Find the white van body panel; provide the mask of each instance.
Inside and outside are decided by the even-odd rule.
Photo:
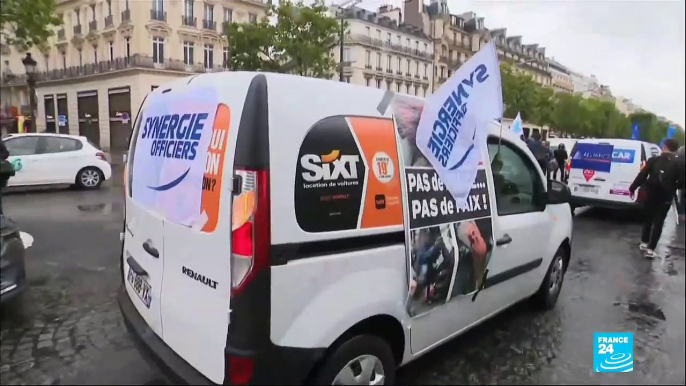
[[[290,347],[328,347],[349,328],[361,321],[376,315],[387,315],[397,318],[404,326],[409,318],[406,312],[405,304],[408,288],[405,249],[401,244],[396,247],[379,248],[370,251],[341,254],[293,261],[284,266],[272,269],[272,314],[271,333],[272,341],[279,345]],[[360,264],[361,258],[374,264]]]
[[[391,118],[391,111],[389,107],[383,116],[376,108],[385,95],[383,90],[362,87],[340,82],[323,83],[321,79],[298,77],[270,73],[266,75],[269,87],[270,154],[273,165],[270,175],[272,193],[271,200],[272,219],[277,219],[271,223],[271,236],[273,244],[304,242],[403,231],[403,226],[394,226],[381,228],[350,230],[334,232],[308,233],[302,230],[296,220],[294,208],[294,189],[299,150],[307,133],[313,125],[322,119],[333,116],[362,116]]]
[[[640,141],[623,139],[583,139],[578,141],[578,144],[597,144],[606,143],[614,146],[613,159],[610,173],[594,171],[591,178],[587,180],[582,169],[572,168],[570,172],[569,185],[573,198],[580,200],[584,199],[630,206],[636,204],[636,198],[632,199],[628,194],[628,189],[640,170],[644,143]],[[633,162],[616,162],[614,155],[623,150],[633,151]]]

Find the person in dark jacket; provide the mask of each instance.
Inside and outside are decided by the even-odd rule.
[[[541,136],[539,132],[534,132],[527,141],[527,147],[530,149],[542,170],[547,176],[549,150],[545,146],[541,141]]]
[[[686,190],[682,185],[679,190],[678,201],[678,212],[680,216],[680,223],[684,223],[684,217],[686,210]],[[683,177],[686,173],[686,162],[685,147],[681,146],[677,152],[677,160],[678,170],[679,176]]]
[[[554,156],[559,166],[558,170],[561,172],[561,181],[566,183],[566,170],[565,166],[568,158],[568,154],[565,148],[565,144],[559,144],[557,149],[554,152]],[[552,178],[557,180],[557,170]]]
[[[637,188],[645,189],[646,197],[644,203],[644,217],[640,247],[645,253],[647,258],[657,257],[655,249],[661,236],[665,219],[670,209],[678,188],[683,184],[683,174],[679,176],[676,152],[679,144],[673,139],[664,140],[663,153],[659,156],[650,158],[629,188],[632,199]]]
[[[3,140],[0,140],[0,217],[4,216],[3,215],[2,200],[2,191],[6,185],[9,178],[14,175],[13,168],[8,160],[9,152],[5,145]]]

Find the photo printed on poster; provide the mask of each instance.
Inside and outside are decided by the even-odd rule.
[[[465,205],[459,208],[433,168],[417,148],[415,135],[424,103],[422,99],[410,96],[396,95],[391,103],[398,132],[401,160],[404,165],[408,211],[410,284],[407,308],[410,316],[417,316],[425,313],[457,296],[473,293],[484,278],[484,273],[489,263],[493,244],[492,217],[489,189],[485,164],[481,164]]]

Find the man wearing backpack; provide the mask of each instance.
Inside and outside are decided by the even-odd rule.
[[[675,152],[678,150],[678,143],[672,139],[665,139],[663,147],[663,153],[659,156],[649,159],[629,188],[632,198],[634,197],[636,189],[640,187],[645,190],[646,196],[644,203],[645,217],[643,223],[640,247],[647,258],[657,257],[655,250],[661,235],[665,219],[676,196],[676,192],[683,184],[683,175],[679,175],[679,169]]]

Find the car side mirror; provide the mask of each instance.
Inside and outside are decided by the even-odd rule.
[[[571,193],[569,187],[565,184],[561,182],[553,180],[549,180],[548,183],[547,200],[547,204],[550,205],[569,203],[571,198]]]

